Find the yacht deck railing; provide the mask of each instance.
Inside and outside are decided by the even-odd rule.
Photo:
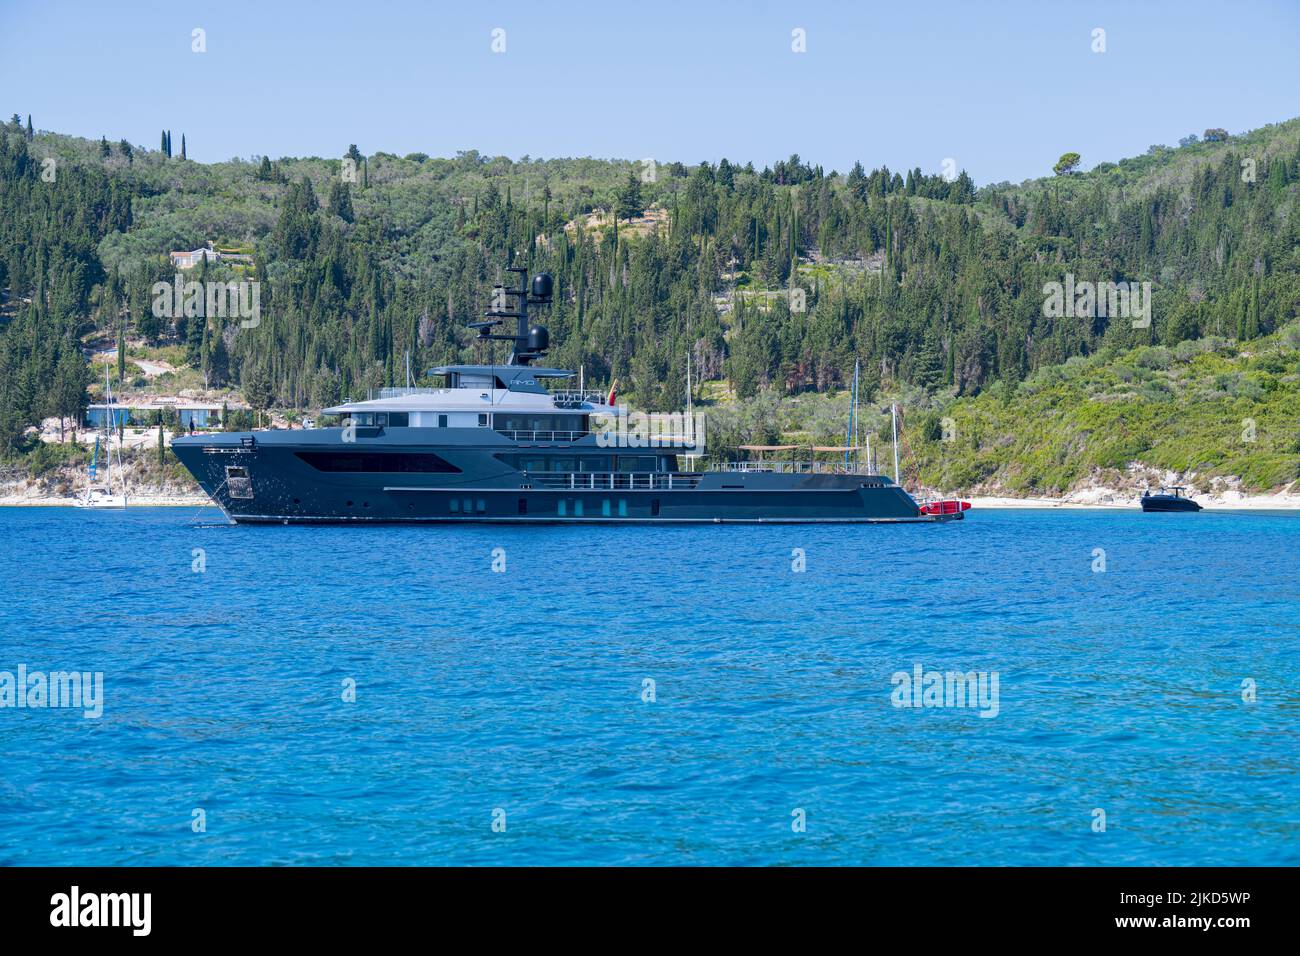
[[[702,477],[700,473],[591,472],[587,473],[563,472],[525,472],[527,479],[538,487],[579,490],[687,490],[695,488]]]
[[[510,439],[521,442],[574,442],[595,433],[588,431],[532,430],[496,429],[497,433]]]
[[[426,387],[384,387],[377,390],[373,389],[368,390],[368,400],[395,398],[420,395],[436,394],[445,390],[440,388]]]
[[[560,407],[573,407],[586,403],[604,405],[607,394],[598,390],[556,390],[549,393],[555,404]]]
[[[814,462],[806,460],[793,460],[789,461],[757,461],[715,462],[710,466],[710,470],[736,473],[752,473],[756,472],[806,474],[838,474],[875,476],[879,474],[878,470],[869,468],[866,464],[851,463],[846,467],[843,462]]]

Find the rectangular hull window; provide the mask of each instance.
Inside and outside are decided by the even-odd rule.
[[[459,469],[436,454],[428,453],[385,452],[371,451],[349,452],[331,451],[295,452],[296,457],[320,471],[362,473],[460,473]]]

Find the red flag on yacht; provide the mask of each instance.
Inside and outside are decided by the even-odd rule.
[[[614,406],[616,397],[617,380],[615,379],[612,384],[607,399],[606,404],[611,407]]]

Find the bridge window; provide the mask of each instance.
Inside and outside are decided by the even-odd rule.
[[[497,417],[497,427],[507,430],[518,431],[587,431],[587,416],[565,415],[535,415],[499,413]]]

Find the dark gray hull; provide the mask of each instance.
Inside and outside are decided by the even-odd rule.
[[[574,487],[544,487],[536,479],[503,463],[496,454],[518,451],[519,445],[493,432],[443,429],[437,445],[421,442],[428,429],[358,430],[357,442],[343,444],[340,429],[217,434],[176,439],[171,448],[208,494],[233,521],[244,523],[350,523],[355,522],[492,523],[884,523],[930,521],[906,492],[881,475],[706,472],[670,484],[665,477],[574,476]],[[399,452],[415,456],[431,455],[453,469],[442,474],[419,471],[323,471],[311,464],[317,454],[357,454]],[[578,442],[563,447],[595,448],[592,442]]]
[[[1183,512],[1199,512],[1203,508],[1197,503],[1189,499],[1167,495],[1153,495],[1139,499],[1143,512],[1160,513]]]

